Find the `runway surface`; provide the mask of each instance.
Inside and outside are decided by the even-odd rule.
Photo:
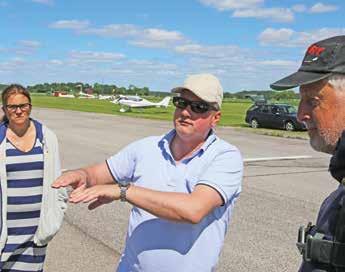
[[[311,221],[315,221],[316,215],[321,202],[338,184],[327,173],[329,156],[312,150],[306,140],[288,139],[259,135],[231,128],[217,128],[217,135],[237,146],[245,159],[269,157],[312,156],[312,158],[283,161],[256,161],[246,163],[242,194],[236,204],[231,224],[220,259],[217,271],[223,272],[228,271],[236,272],[251,271],[263,272],[274,271],[297,271],[300,261],[300,257],[295,246],[298,227]],[[69,205],[63,228],[54,240],[49,246],[46,267],[47,272],[69,271],[73,272],[114,271],[120,254],[123,249],[130,205],[118,202],[103,207],[91,212],[84,206]],[[71,169],[103,161],[134,140],[151,135],[161,135],[172,128],[172,122],[157,121],[99,114],[47,109],[34,109],[33,116],[54,130],[59,140],[63,168]]]

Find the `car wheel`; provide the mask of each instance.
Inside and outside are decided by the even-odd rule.
[[[286,131],[294,131],[295,130],[295,126],[291,121],[287,121],[289,122],[286,122],[285,127]]]
[[[258,122],[254,117],[251,121],[251,127],[254,128],[258,128],[259,127],[259,123]]]

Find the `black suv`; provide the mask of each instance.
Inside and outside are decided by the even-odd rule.
[[[252,128],[264,127],[271,128],[275,128],[284,129],[289,131],[300,130],[306,130],[305,124],[298,121],[297,118],[297,112],[295,107],[291,105],[285,104],[254,104],[247,110],[245,120]]]

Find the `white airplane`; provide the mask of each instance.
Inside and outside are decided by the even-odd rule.
[[[78,97],[81,98],[96,98],[95,95],[85,93],[81,91],[78,93]]]
[[[114,98],[114,96],[112,95],[99,95],[98,98],[100,100],[110,100]]]
[[[122,106],[120,110],[120,112],[124,112],[126,111],[125,107],[129,110],[133,108],[145,108],[160,107],[167,108],[169,104],[171,97],[168,96],[159,102],[155,103],[147,100],[138,96],[126,96],[124,97],[120,97],[116,102],[112,101],[112,103],[116,103],[121,105]]]
[[[58,97],[65,98],[74,98],[76,97],[72,94],[63,94],[59,93],[58,96]]]
[[[117,95],[114,100],[113,100],[110,102],[116,104],[120,104],[119,102],[120,100],[125,101],[142,101],[142,98],[140,96],[134,95]]]

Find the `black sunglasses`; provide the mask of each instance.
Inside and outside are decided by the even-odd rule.
[[[206,102],[202,101],[191,101],[182,97],[173,97],[173,103],[175,106],[176,107],[180,109],[184,109],[187,108],[188,105],[190,105],[192,111],[196,113],[205,113],[210,110],[214,110],[217,111],[217,108],[213,106]]]

